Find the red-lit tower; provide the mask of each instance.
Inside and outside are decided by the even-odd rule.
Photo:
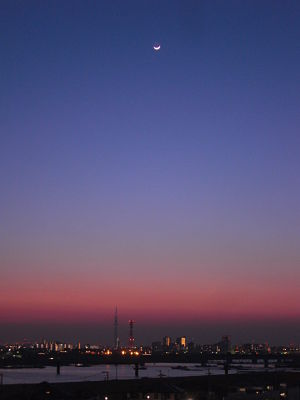
[[[129,320],[129,348],[134,348],[134,341],[135,341],[133,333],[133,326],[135,322],[134,320]]]

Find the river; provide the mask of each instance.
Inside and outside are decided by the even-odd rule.
[[[3,384],[40,383],[45,381],[50,382],[65,382],[88,381],[96,381],[118,379],[135,379],[135,371],[133,365],[119,365],[117,366],[109,364],[110,365],[99,365],[86,367],[74,366],[62,366],[60,370],[60,375],[56,375],[56,368],[49,366],[42,368],[12,368],[0,369],[0,380],[2,375]],[[212,364],[205,367],[193,364],[150,363],[145,365],[144,369],[139,369],[139,378],[176,377],[224,374],[224,368],[222,365]],[[235,365],[229,371],[229,373],[246,372],[250,370],[263,370],[263,365],[245,365],[241,367]]]

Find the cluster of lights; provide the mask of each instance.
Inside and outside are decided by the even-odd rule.
[[[112,356],[118,354],[122,356],[131,356],[150,355],[156,352],[163,354],[171,354],[192,353],[217,355],[223,353],[221,342],[214,344],[194,345],[196,344],[187,344],[185,335],[176,339],[176,343],[171,343],[171,337],[164,337],[162,342],[155,342],[150,346],[132,347],[134,346],[123,347],[117,350],[111,347],[96,345],[91,345],[87,344],[82,347],[79,342],[76,344],[61,343],[53,340],[33,343],[25,342],[21,344],[19,343],[0,345],[0,351],[1,357],[8,358],[22,358],[24,352],[29,350],[34,351],[41,357],[53,356],[54,353],[66,353],[78,351],[82,354],[94,356]],[[280,346],[270,346],[266,343],[246,343],[240,345],[230,346],[230,351],[234,356],[241,355],[257,356],[264,355],[273,355],[281,354],[285,356],[292,354],[300,354],[300,344],[295,344]]]
[[[134,356],[138,356],[141,354],[137,351],[131,350],[128,352],[129,355]],[[121,353],[121,355],[125,356],[126,354],[127,356],[127,352],[124,350],[122,350]]]

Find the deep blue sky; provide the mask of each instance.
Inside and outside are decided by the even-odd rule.
[[[73,315],[80,301],[82,312],[107,315],[117,302],[131,318],[148,311],[157,327],[162,317],[156,315],[164,303],[163,312],[179,325],[182,315],[194,321],[197,313],[200,326],[204,317],[218,322],[220,316],[236,319],[261,316],[298,318],[300,210],[300,109],[300,1],[143,1],[30,1],[2,0],[0,6],[0,178],[1,184],[0,211],[1,314],[4,320],[15,323],[21,315],[36,324],[41,314],[53,316],[63,292],[69,301],[66,313]],[[122,291],[122,286],[133,285],[140,288],[146,281],[151,283],[144,292]],[[96,296],[90,296],[96,282],[106,282]],[[242,301],[234,288],[244,286],[247,299]],[[155,53],[152,47],[155,42],[161,43],[161,51]],[[264,336],[262,325],[256,320],[258,335]],[[282,333],[282,340],[290,340],[289,333]],[[190,334],[201,336],[201,329]],[[53,290],[53,281],[60,285]],[[218,331],[214,324],[213,335]]]

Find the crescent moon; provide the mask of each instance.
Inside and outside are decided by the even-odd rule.
[[[154,45],[153,48],[155,51],[159,51],[161,47],[161,45]]]

